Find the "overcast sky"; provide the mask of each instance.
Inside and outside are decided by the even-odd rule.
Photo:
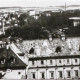
[[[0,0],[0,7],[10,7],[15,6],[28,7],[41,7],[45,6],[43,7],[48,6],[58,6],[65,5],[65,1],[67,5],[80,5],[80,0]]]

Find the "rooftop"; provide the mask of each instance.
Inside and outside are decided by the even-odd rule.
[[[68,19],[76,20],[80,20],[80,17],[71,17]]]
[[[52,57],[57,56],[65,56],[76,55],[80,55],[80,37],[76,38],[78,37],[74,38],[68,38],[64,41],[60,39],[53,39],[52,41],[48,40],[33,40],[29,41],[31,40],[26,40],[21,43],[17,44],[17,45],[24,53],[29,54],[27,55],[31,58],[32,57],[41,57],[54,56]]]

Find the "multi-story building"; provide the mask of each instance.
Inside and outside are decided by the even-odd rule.
[[[73,26],[75,27],[79,25],[80,25],[80,17],[71,17],[68,19],[73,20]]]
[[[22,51],[21,53],[21,50],[17,48],[18,47],[14,44],[16,43],[11,42],[13,43],[8,43],[7,45],[5,41],[0,41],[0,79],[18,79],[27,78],[27,71],[28,59]]]
[[[47,40],[38,40],[24,41],[19,45],[18,43],[18,46],[25,50],[25,52],[27,51],[29,57],[28,72],[28,79],[43,79],[41,78],[46,79],[56,79],[60,78],[65,79],[71,79],[76,77],[80,77],[80,38],[76,37],[78,38],[68,38],[64,40],[63,38],[59,39]]]
[[[30,57],[29,59],[29,63],[28,78],[31,79],[43,79],[41,78],[46,79],[56,79],[60,78],[65,79],[71,79],[76,77],[80,77],[80,73],[79,75],[80,71],[80,55],[63,55],[61,56],[51,56],[37,57]]]

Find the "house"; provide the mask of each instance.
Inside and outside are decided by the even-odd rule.
[[[26,55],[24,53],[19,50],[21,49],[17,49],[19,48],[15,45],[16,44],[12,42],[12,43],[5,44],[7,43],[3,41],[1,41],[0,44],[0,79],[19,79],[26,78],[27,74],[27,68],[28,60],[27,62],[28,58],[24,56]]]
[[[80,38],[78,37],[74,38],[67,38],[65,41],[64,39],[62,40],[58,38],[51,40],[39,40],[23,41],[19,46],[21,45],[25,51],[26,50],[27,50],[29,59],[28,70],[28,79],[60,79],[58,78],[65,79],[72,79],[76,77],[80,77],[80,73],[79,75],[80,71]]]
[[[73,26],[75,27],[79,25],[80,23],[80,17],[71,17],[68,19],[73,20]]]
[[[79,72],[80,74],[80,66],[79,68],[80,62],[79,63],[80,59],[80,55],[66,55],[58,56],[54,55],[56,56],[51,56],[37,57],[33,57],[29,58],[29,66],[28,75],[28,79],[60,79],[58,78],[67,79],[72,79],[76,77],[80,77]]]

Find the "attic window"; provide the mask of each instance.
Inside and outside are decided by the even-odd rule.
[[[19,76],[21,73],[22,72],[18,72]]]
[[[29,52],[29,54],[34,54],[34,48],[32,47]]]
[[[61,47],[59,45],[56,49],[57,54],[59,52],[61,52]]]

